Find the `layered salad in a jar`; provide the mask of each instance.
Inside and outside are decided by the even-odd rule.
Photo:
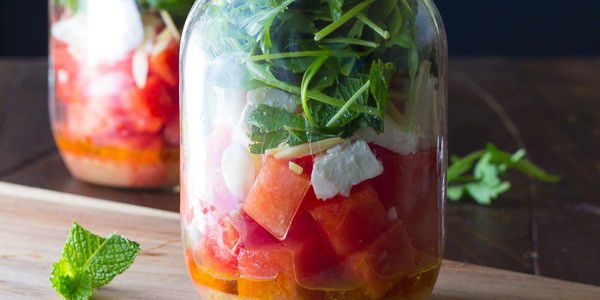
[[[76,0],[51,2],[50,59],[51,113],[55,139],[66,165],[74,176],[85,181],[111,186],[144,188],[173,186],[178,182],[179,152],[179,29],[168,7],[156,7],[145,1],[125,0]],[[177,7],[175,17],[187,11],[181,7]]]
[[[187,266],[201,299],[423,299],[431,292],[440,267],[443,243],[443,217],[445,162],[445,41],[433,31],[436,17],[422,1],[384,0],[348,1],[246,1],[227,0],[198,3],[189,18],[183,40],[182,65],[182,230]]]

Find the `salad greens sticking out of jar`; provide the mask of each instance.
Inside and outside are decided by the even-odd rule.
[[[404,117],[403,113],[414,109],[419,83],[415,82],[417,78],[420,62],[415,39],[416,2],[408,0],[358,0],[298,1],[291,0],[269,1],[234,1],[208,1],[205,6],[207,28],[202,41],[203,47],[216,57],[223,55],[237,55],[237,62],[246,66],[239,69],[249,80],[243,83],[246,90],[264,87],[283,90],[295,96],[300,112],[286,112],[281,108],[267,107],[263,105],[255,106],[250,119],[251,128],[247,131],[253,153],[259,153],[276,146],[291,146],[336,137],[348,138],[363,128],[370,128],[382,134],[386,115],[394,115],[397,124],[409,131],[414,129],[414,119]],[[404,103],[390,101],[392,84],[391,80],[393,73],[404,73],[409,80],[396,83],[395,91],[401,91]],[[221,83],[228,86],[237,81],[233,80]],[[429,74],[423,74],[423,80],[427,81]]]

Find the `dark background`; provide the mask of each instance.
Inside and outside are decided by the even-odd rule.
[[[471,55],[534,56],[557,56],[562,55],[583,56],[600,54],[600,1],[594,0],[470,0],[437,0],[436,2],[443,16],[449,36],[449,44],[450,54],[460,56]],[[0,56],[37,56],[46,54],[47,32],[47,0],[0,0]]]

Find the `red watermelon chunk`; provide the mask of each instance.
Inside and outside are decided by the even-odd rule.
[[[238,266],[241,277],[257,280],[268,280],[277,278],[282,268],[291,269],[292,263],[292,251],[283,246],[284,245],[242,211],[236,213],[232,215],[233,226],[236,228],[240,235],[238,262]]]
[[[237,256],[239,240],[240,238],[236,228],[229,222],[223,221],[213,226],[208,226],[204,231],[204,235],[200,242],[200,246],[198,250],[198,257],[204,267],[206,267],[213,275],[226,279],[232,279],[238,276],[238,265]]]
[[[346,262],[361,280],[361,286],[365,289],[365,293],[372,299],[377,299],[383,297],[386,293],[397,285],[405,276],[410,275],[416,270],[415,261],[415,252],[405,226],[401,221],[397,221],[366,248],[352,255]]]
[[[399,155],[391,151],[376,145],[372,144],[370,146],[376,156],[382,163],[384,167],[384,173],[378,177],[372,180],[374,186],[382,202],[386,208],[395,207],[401,220],[411,215],[413,210],[420,198],[436,187],[434,185],[437,181],[435,173],[436,163],[435,150],[422,150],[414,154],[406,155]]]
[[[172,86],[178,86],[178,81],[179,47],[177,42],[171,42],[164,50],[150,57],[150,65],[149,63],[150,72],[160,77],[163,81]]]
[[[129,120],[130,125],[134,132],[140,132],[157,133],[163,126],[164,120],[152,113],[142,92],[136,87],[134,87],[122,93],[122,103],[123,107],[126,112],[127,119]]]
[[[309,247],[316,245],[316,236],[314,230],[318,230],[309,216],[302,212],[297,215],[294,221],[293,227],[287,237],[284,241],[279,241],[252,219],[243,213],[237,215],[236,226],[240,231],[239,270],[242,277],[260,280],[272,280],[280,276],[293,277],[294,271],[297,267],[294,262],[306,252]]]
[[[165,82],[158,77],[153,75],[150,75],[147,80],[146,84],[142,90],[142,94],[144,102],[151,114],[164,120],[177,116],[179,107],[178,106],[178,89],[173,87],[168,86]]]
[[[284,240],[291,226],[292,221],[302,202],[311,184],[306,175],[299,175],[290,170],[288,161],[278,160],[268,156],[257,177],[255,182],[246,199],[242,209],[253,219],[275,237],[280,240]]]
[[[323,230],[337,254],[344,256],[354,251],[359,250],[368,244],[380,233],[385,230],[389,223],[385,209],[378,199],[378,196],[374,188],[369,183],[364,183],[354,187],[349,197],[337,196],[331,199],[324,201],[318,200],[314,195],[307,200],[306,206],[307,210],[310,214],[317,222]]]

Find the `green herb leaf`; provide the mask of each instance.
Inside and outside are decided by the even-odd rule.
[[[255,126],[263,132],[273,132],[281,130],[305,130],[305,123],[303,118],[297,114],[291,113],[282,108],[274,107],[264,104],[260,104],[249,114],[248,123]]]
[[[559,176],[549,174],[545,171],[530,161],[521,157],[525,154],[524,150],[520,150],[522,155],[511,154],[507,152],[500,150],[494,145],[490,143],[491,144],[487,144],[487,151],[491,153],[493,158],[493,161],[497,163],[506,165],[506,167],[510,168],[515,169],[531,177],[541,181],[546,182],[555,183],[561,181]]]
[[[390,79],[395,70],[394,63],[384,63],[380,60],[372,62],[369,78],[371,83],[370,87],[370,91],[374,98],[381,118],[385,118],[385,112],[387,105],[389,97]]]
[[[448,170],[447,176],[448,188],[448,198],[453,201],[458,201],[464,198],[468,195],[481,205],[490,205],[495,198],[509,190],[511,186],[510,182],[501,179],[501,176],[505,174],[507,170],[512,169],[520,171],[524,174],[542,181],[549,182],[558,182],[559,176],[551,175],[524,158],[525,151],[521,149],[513,154],[500,150],[492,144],[488,144],[486,149],[474,152],[462,158],[452,156],[452,163]],[[473,175],[467,175],[472,168],[473,170]]]
[[[347,99],[345,104],[331,118],[326,125],[327,128],[344,126],[354,119],[360,115],[349,111],[349,107],[356,103],[362,104],[367,102],[368,96],[367,92],[370,86],[370,81],[368,80],[364,82],[358,79],[350,78],[339,83],[338,85],[338,94],[340,98]]]
[[[128,240],[120,235],[112,234],[105,238],[93,234],[75,223],[72,227],[64,247],[61,259],[53,265],[50,281],[60,295],[67,299],[88,299],[93,294],[93,290],[109,283],[113,278],[126,270],[134,261],[139,252],[139,244]]]
[[[329,56],[321,56],[310,65],[304,75],[302,80],[301,87],[301,101],[304,112],[307,119],[311,124],[315,125],[315,123],[310,110],[307,93],[309,85],[312,79],[316,74],[324,63],[329,59]]]
[[[367,7],[376,0],[364,0],[355,6],[345,13],[338,19],[321,30],[316,33],[314,37],[315,40],[318,41],[322,39],[343,25],[363,10],[367,8]]]
[[[266,150],[278,147],[281,144],[290,139],[290,132],[285,130],[280,130],[272,132],[261,132],[258,128],[254,128],[250,136],[250,140],[254,142],[249,146],[249,148],[251,153],[256,154],[263,154]]]
[[[335,21],[337,20],[341,17],[343,13],[342,9],[344,2],[344,0],[326,0],[327,4],[329,5],[331,18]]]

